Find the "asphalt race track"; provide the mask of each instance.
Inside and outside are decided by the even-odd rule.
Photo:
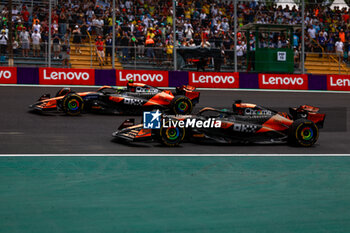
[[[141,143],[129,145],[113,142],[111,134],[126,119],[132,117],[124,116],[85,114],[77,117],[71,117],[63,115],[39,115],[28,112],[28,106],[36,101],[42,94],[47,93],[55,94],[59,88],[55,87],[22,87],[0,87],[0,104],[1,108],[0,117],[0,154],[106,154],[133,153],[142,154],[146,153],[159,154],[179,153],[194,154],[208,153],[213,154],[286,154],[335,154],[350,153],[349,112],[350,94],[338,93],[269,92],[254,91],[201,91],[200,103],[196,107],[195,111],[202,107],[208,106],[219,107],[231,107],[234,99],[240,99],[246,102],[255,103],[285,111],[290,107],[295,107],[305,103],[319,107],[327,114],[324,128],[321,133],[317,144],[310,148],[297,148],[286,145],[257,145],[253,146],[233,145],[203,145],[188,143],[183,144],[179,147],[170,149],[157,143]],[[78,91],[93,90],[95,88],[73,88]],[[140,121],[141,117],[136,117],[136,121]]]

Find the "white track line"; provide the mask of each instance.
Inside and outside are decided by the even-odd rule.
[[[277,89],[247,89],[241,88],[243,89],[225,88],[197,88],[197,90],[214,91],[241,91],[262,92],[282,92],[303,93],[324,93],[345,94],[350,94],[350,91],[338,91],[318,90],[297,90]],[[98,88],[103,86],[97,86],[77,85],[48,85],[28,84],[0,84],[0,87],[51,87],[55,88],[59,87],[84,88]],[[173,87],[158,87],[161,89],[176,89]],[[117,86],[120,87],[126,87],[124,86]]]
[[[322,157],[350,157],[350,154],[12,154],[0,154],[0,157]]]

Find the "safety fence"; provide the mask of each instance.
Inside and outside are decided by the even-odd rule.
[[[95,42],[79,44],[71,43],[68,38],[65,43],[57,44],[50,44],[43,42],[37,45],[28,42],[27,49],[23,49],[23,45],[17,42],[13,50],[14,66],[23,67],[55,67],[60,68],[123,69],[146,70],[174,70],[174,60],[172,47],[148,47],[143,45],[127,46],[115,46],[114,67],[113,64],[112,46],[97,46]],[[295,49],[294,53],[285,51],[263,51],[263,53],[252,51],[248,52],[244,50],[237,58],[237,65],[235,65],[235,50],[214,48],[207,49],[202,49],[198,47],[186,47],[182,46],[177,48],[177,70],[181,71],[232,72],[241,72],[264,73],[288,73],[301,74],[303,65],[300,52]],[[317,74],[350,74],[350,61],[348,52],[341,53],[327,52],[323,50],[320,52],[305,52],[304,67],[306,73]],[[0,66],[9,66],[9,55],[0,53]],[[51,56],[47,53],[50,46],[52,50]],[[281,59],[286,54],[285,60]],[[271,59],[267,59],[268,55]]]
[[[240,89],[272,89],[307,90],[321,90],[344,91],[350,91],[350,75],[325,75],[297,74],[279,74],[257,73],[221,72],[198,72],[176,71],[142,70],[118,70],[112,69],[108,70],[96,69],[79,69],[57,68],[48,68],[44,67],[40,68],[2,67],[0,67],[0,84],[30,84],[53,85],[83,85],[90,86],[95,85],[100,86],[104,85],[117,86],[125,86],[130,79],[139,82],[158,87],[175,87],[183,85],[192,85],[198,88],[217,88]]]

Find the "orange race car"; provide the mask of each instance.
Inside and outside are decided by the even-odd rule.
[[[288,143],[294,145],[306,147],[311,146],[317,141],[319,134],[319,129],[323,127],[325,118],[325,114],[319,112],[318,108],[306,105],[303,105],[297,108],[290,108],[290,114],[277,111],[254,104],[244,103],[237,101],[233,105],[233,109],[216,109],[208,107],[204,108],[196,115],[169,116],[155,111],[144,114],[143,124],[134,125],[134,120],[130,119],[124,122],[117,131],[112,134],[117,140],[132,142],[151,140],[158,141],[168,146],[174,146],[178,145],[184,141],[195,141],[205,143],[226,143],[230,144],[237,143],[244,144],[248,143],[265,144]]]
[[[174,93],[168,90],[162,90],[145,84],[129,82],[126,88],[116,88],[108,86],[104,86],[93,92],[82,92],[78,93],[74,92],[69,88],[63,88],[59,90],[55,97],[51,98],[49,94],[42,95],[37,102],[29,106],[31,110],[41,112],[47,112],[51,111],[58,112],[63,112],[69,115],[78,115],[84,112],[93,112],[109,114],[140,114],[144,111],[156,109],[161,109],[167,112],[177,114],[188,114],[192,112],[193,106],[199,102],[200,93],[196,91],[194,87],[188,85],[184,85],[181,87],[177,87]]]

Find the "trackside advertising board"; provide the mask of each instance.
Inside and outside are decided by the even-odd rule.
[[[198,88],[239,88],[239,73],[231,72],[189,72],[189,84]]]
[[[39,68],[39,84],[52,85],[95,85],[95,73],[94,69],[77,69],[55,68]]]
[[[302,90],[308,90],[308,76],[304,74],[305,75],[285,74],[259,74],[259,88],[264,89],[281,89]]]
[[[129,80],[134,80],[134,82],[139,83],[145,83],[145,84],[157,87],[168,87],[169,83],[169,76],[167,71],[161,71],[141,70],[116,70],[116,85],[119,86],[126,86]]]
[[[15,67],[0,67],[0,84],[17,84],[17,68]]]
[[[342,91],[350,91],[350,76],[348,75],[327,75],[327,90]]]

